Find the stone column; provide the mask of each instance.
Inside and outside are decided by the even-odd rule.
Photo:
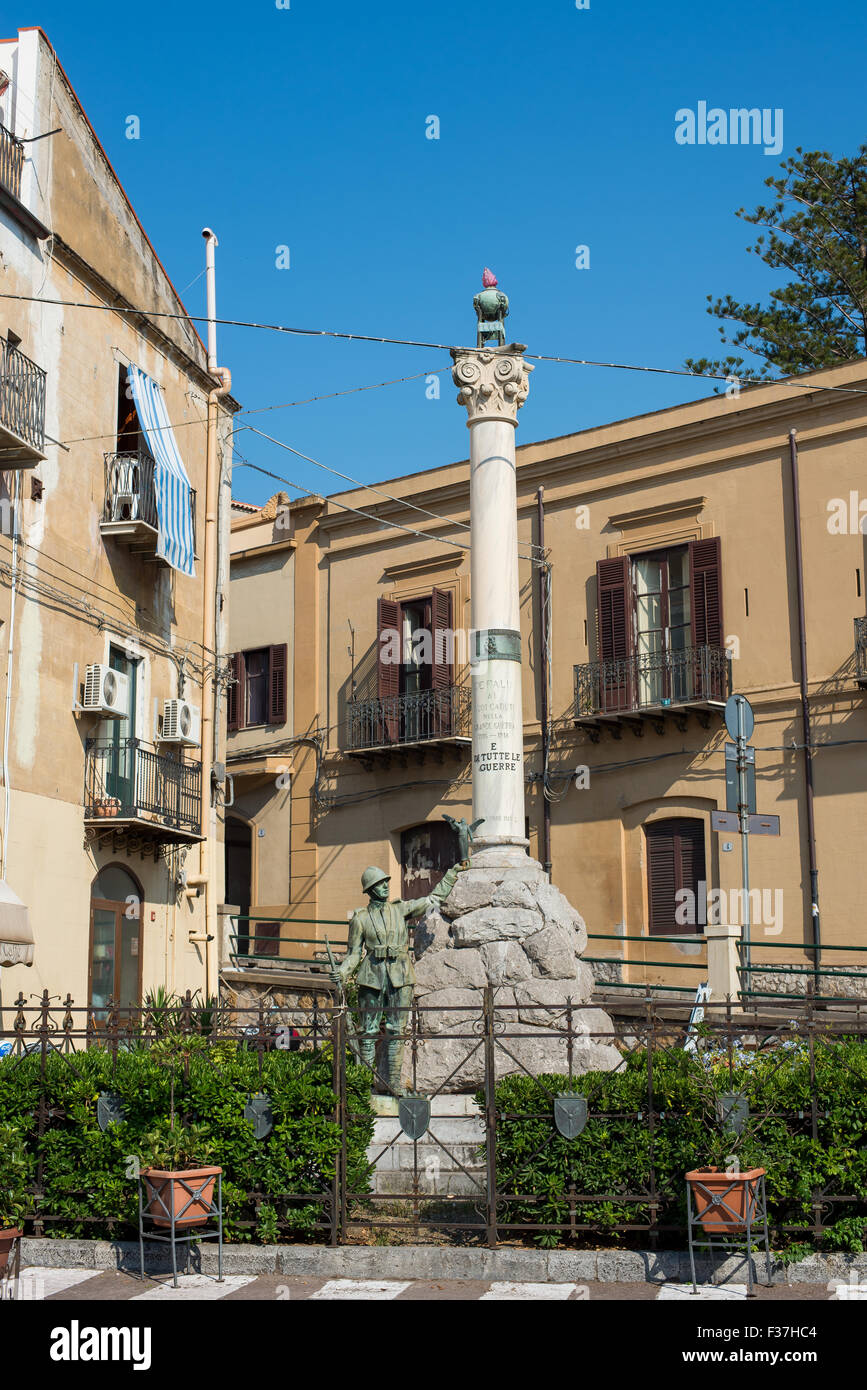
[[[525,850],[524,780],[515,444],[517,413],[528,396],[530,367],[523,359],[523,344],[494,348],[452,348],[454,382],[458,387],[458,401],[467,408],[470,437],[471,603],[472,751],[473,820],[484,820],[475,840],[476,847],[513,845]]]

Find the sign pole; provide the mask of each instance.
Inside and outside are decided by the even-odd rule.
[[[747,762],[746,701],[740,698],[737,704],[737,754],[739,815],[742,852],[743,903],[742,924],[742,960],[746,973],[746,987],[750,988],[751,942],[751,912],[749,890],[749,840],[750,822]]]

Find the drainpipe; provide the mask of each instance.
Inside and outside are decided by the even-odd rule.
[[[550,879],[552,865],[551,860],[551,808],[547,793],[547,780],[550,740],[548,694],[549,676],[549,664],[548,657],[549,637],[548,626],[550,573],[544,562],[544,488],[540,485],[537,491],[538,541],[540,561],[539,582],[541,717],[543,775],[542,782],[542,805],[543,811],[541,860],[545,871]]]
[[[808,691],[807,654],[800,504],[798,455],[796,429],[789,431],[789,443],[793,508],[799,637],[800,688],[804,749],[807,842],[810,880],[810,897],[813,941],[814,989],[819,993],[820,977],[818,973],[821,951],[818,875],[814,816],[814,796],[811,721]]]
[[[217,454],[218,400],[232,389],[229,369],[218,366],[216,338],[215,251],[217,236],[207,227],[202,234],[206,240],[206,270],[208,333],[208,373],[222,383],[208,393],[207,426],[205,522],[203,552],[203,622],[202,635],[203,657],[201,752],[202,760],[202,796],[201,807],[199,875],[187,879],[188,885],[204,893],[205,937],[191,935],[190,940],[203,941],[205,964],[205,995],[210,996],[210,961],[212,945],[217,936],[216,866],[211,853],[216,828],[212,818],[214,752],[218,730],[216,703],[219,687],[214,678],[217,658],[216,647],[216,611],[219,489],[220,477]]]

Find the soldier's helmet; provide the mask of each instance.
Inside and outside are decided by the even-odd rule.
[[[376,867],[367,867],[362,875],[361,884],[363,892],[369,892],[372,887],[381,882],[385,881],[389,881],[390,877],[387,873]]]

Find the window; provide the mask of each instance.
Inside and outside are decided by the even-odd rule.
[[[685,545],[615,557],[597,562],[598,659],[600,663],[599,705],[605,712],[702,699],[725,699],[728,675],[721,655],[723,648],[721,549],[718,537],[692,541]]]
[[[231,681],[228,690],[228,729],[233,730],[287,722],[287,643],[232,654],[230,659]]]
[[[123,454],[137,454],[142,451],[146,451],[141,425],[125,366],[120,366],[119,371],[117,424],[117,452]]]
[[[414,739],[450,734],[453,725],[454,639],[452,628],[452,596],[450,591],[435,589],[428,596],[405,601],[379,598],[377,614],[377,692],[381,702],[385,742],[408,742]]]
[[[645,827],[647,867],[649,930],[651,935],[695,934],[700,931],[698,923],[704,920],[706,905],[706,889],[704,823],[696,818],[672,818],[652,822]],[[676,896],[687,889],[693,895],[691,899]]]

